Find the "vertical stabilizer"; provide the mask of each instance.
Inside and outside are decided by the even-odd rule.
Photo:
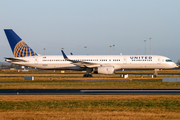
[[[4,29],[5,33],[11,47],[13,53],[15,57],[19,57],[32,56],[37,56],[37,55],[24,41],[11,29]]]

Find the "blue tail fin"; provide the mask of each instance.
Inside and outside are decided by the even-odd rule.
[[[15,57],[19,57],[32,56],[37,56],[37,55],[24,41],[11,29],[4,29],[5,33],[11,47],[13,53]]]

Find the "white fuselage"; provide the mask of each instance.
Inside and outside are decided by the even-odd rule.
[[[164,69],[175,68],[176,66],[176,64],[166,57],[157,55],[69,55],[68,58],[72,60],[79,61],[84,61],[84,62],[100,64],[102,66],[113,66],[114,68],[114,70],[121,69]],[[49,69],[70,70],[84,70],[87,68],[75,65],[69,61],[66,61],[63,57],[62,55],[55,55],[57,56],[51,55],[39,55],[39,56],[19,57],[17,58],[19,59],[26,60],[26,62],[19,62],[7,60],[6,61],[16,64],[26,66],[32,67],[40,69]],[[92,66],[92,68],[97,68],[94,66]]]

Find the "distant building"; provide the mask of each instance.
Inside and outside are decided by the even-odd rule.
[[[0,69],[11,69],[9,68],[21,69],[21,66],[13,64],[6,62],[0,62]]]
[[[179,58],[176,64],[180,67],[180,60]]]

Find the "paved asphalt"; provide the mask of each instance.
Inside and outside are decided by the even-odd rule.
[[[0,89],[0,95],[70,95],[68,94],[75,95],[97,95],[104,94],[102,95],[109,94],[120,94],[118,95],[125,94],[140,94],[144,95],[151,94],[180,94],[180,89]]]
[[[27,73],[23,72],[25,73],[0,73],[1,74],[82,74],[82,75],[86,73]],[[130,73],[126,72],[128,73],[115,73],[116,75],[120,74],[119,75],[123,74],[136,75],[153,75],[153,73]],[[158,73],[158,75],[180,75],[180,73]],[[96,75],[96,73],[92,73],[92,75]]]

